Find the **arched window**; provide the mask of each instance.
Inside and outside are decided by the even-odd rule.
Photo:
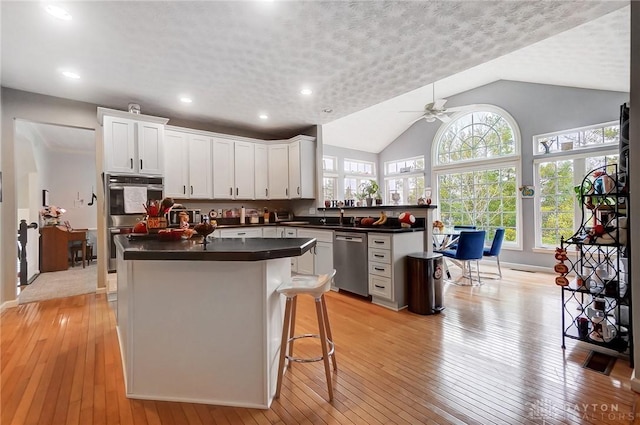
[[[487,241],[492,240],[496,228],[505,227],[505,245],[521,247],[518,189],[520,185],[520,133],[516,122],[506,111],[491,105],[478,105],[472,110],[459,113],[453,116],[451,121],[443,125],[437,133],[433,145],[433,170],[437,196],[437,202],[440,218],[443,222],[453,225],[474,225],[487,231]]]

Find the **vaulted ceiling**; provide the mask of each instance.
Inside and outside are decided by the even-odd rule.
[[[427,1],[411,2],[241,1],[194,2],[190,1],[143,2],[55,2],[72,14],[72,20],[61,20],[47,14],[42,2],[2,2],[2,86],[124,109],[132,102],[140,104],[144,114],[195,120],[250,130],[275,137],[289,136],[309,126],[327,124],[327,143],[377,152],[397,136],[410,117],[398,118],[397,110],[421,108],[432,99],[429,84],[436,81],[436,96],[444,97],[500,78],[626,91],[629,78],[620,77],[621,62],[628,58],[628,1]],[[358,130],[373,125],[366,113],[370,107],[386,109],[388,135],[377,132],[373,142]],[[81,78],[68,80],[61,71],[75,71]],[[559,77],[553,61],[563,64],[564,79]],[[584,74],[583,58],[596,67]],[[192,103],[181,103],[180,97],[191,97]],[[313,94],[301,95],[300,89],[309,88]]]

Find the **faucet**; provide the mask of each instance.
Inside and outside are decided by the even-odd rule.
[[[343,225],[344,213],[344,209],[340,209],[339,225]]]

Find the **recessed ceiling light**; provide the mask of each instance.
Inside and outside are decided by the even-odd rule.
[[[186,103],[192,103],[192,99],[187,97],[181,97],[180,100],[181,102]]]
[[[300,92],[300,94],[305,95],[311,95],[313,93],[311,89],[307,88],[303,88]]]
[[[325,108],[321,111],[325,113],[332,113],[333,111],[333,109],[331,108]]]
[[[79,79],[80,77],[80,75],[74,72],[68,71],[62,71],[62,75],[68,78],[73,79]]]
[[[268,119],[268,115],[264,114],[260,114],[259,117],[262,120],[266,120]]]
[[[72,15],[70,14],[64,9],[57,6],[52,5],[48,5],[44,8],[48,13],[57,18],[63,20],[70,20],[72,19]]]

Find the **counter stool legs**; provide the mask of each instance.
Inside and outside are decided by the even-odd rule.
[[[310,362],[323,360],[328,389],[329,401],[333,400],[333,387],[332,382],[330,358],[333,364],[334,371],[337,371],[337,364],[335,356],[335,348],[333,344],[332,334],[327,312],[324,294],[315,299],[315,305],[319,331],[319,335],[315,335],[307,334],[298,336],[294,336],[297,305],[297,296],[287,297],[285,307],[281,346],[280,350],[276,391],[274,397],[279,398],[281,390],[283,376],[286,362],[289,361],[287,367],[290,367],[292,361],[304,362]],[[296,338],[319,337],[322,349],[322,357],[310,359],[302,359],[293,357],[293,344]]]
[[[274,397],[279,399],[282,382],[283,375],[286,356],[287,346],[289,342],[289,335],[291,327],[291,318],[292,306],[293,298],[286,297],[285,311],[281,343],[279,359],[278,373],[276,391]]]
[[[323,296],[315,299],[316,310],[317,314],[319,330],[323,356],[323,360],[325,371],[328,388],[329,401],[333,400],[333,394],[331,370],[329,362],[329,354],[327,348],[327,336],[326,327],[327,319],[323,300]],[[334,368],[335,366],[335,357],[334,359]]]

